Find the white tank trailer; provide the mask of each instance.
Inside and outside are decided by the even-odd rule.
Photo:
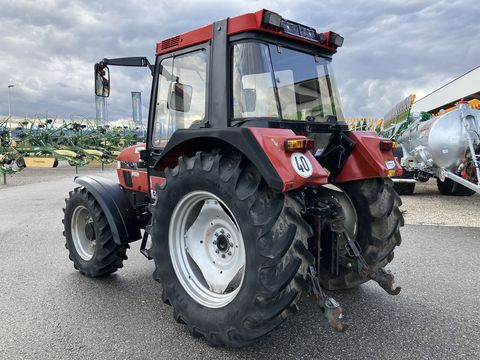
[[[404,177],[394,179],[397,191],[402,195],[412,194],[416,181],[426,181],[431,177],[437,178],[438,190],[445,195],[468,196],[480,191],[480,111],[472,109],[465,102],[457,104],[456,109],[425,121],[418,117],[395,139],[399,147],[398,152],[404,172]]]

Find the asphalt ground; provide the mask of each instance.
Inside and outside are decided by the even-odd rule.
[[[86,174],[101,175],[108,177],[115,176],[116,163],[104,166],[104,170],[100,167],[92,167],[88,166],[75,168],[76,167],[71,166],[64,162],[60,162],[57,168],[26,168],[19,172],[14,174],[8,174],[6,180],[7,184],[3,185],[3,174],[0,174],[0,191],[14,186],[18,186],[30,184],[36,184],[40,182],[52,181],[62,179],[71,179],[75,176],[86,175]]]
[[[374,283],[365,284],[356,289],[332,293],[343,307],[349,327],[346,333],[334,333],[322,319],[321,312],[305,298],[300,303],[300,312],[292,316],[277,329],[253,345],[238,350],[210,348],[204,340],[191,337],[184,326],[173,321],[172,309],[160,301],[161,285],[152,280],[153,265],[139,253],[139,243],[132,244],[125,267],[112,276],[102,279],[87,279],[74,270],[63,244],[61,219],[65,196],[73,186],[71,169],[63,170],[66,174],[47,169],[37,173],[32,168],[11,178],[8,186],[0,186],[0,359],[148,359],[152,358],[219,359],[454,359],[480,359],[480,293],[478,285],[478,261],[480,257],[480,230],[472,227],[417,225],[407,224],[402,232],[403,240],[390,267],[403,289],[399,296],[390,296]],[[407,222],[414,209],[407,204],[412,200],[418,213],[428,214],[442,209],[431,209],[423,202],[417,204],[413,196],[404,199]],[[443,211],[434,220],[439,221],[450,216],[447,201],[442,199]],[[81,173],[100,173],[98,169],[82,168]],[[114,178],[113,170],[106,170],[103,175]],[[20,182],[19,176],[30,177]],[[474,196],[469,201],[479,201]]]

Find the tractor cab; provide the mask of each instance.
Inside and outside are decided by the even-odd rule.
[[[265,9],[257,12],[219,21],[205,27],[161,41],[156,46],[156,61],[153,67],[146,58],[105,59],[95,66],[96,92],[97,96],[109,96],[109,65],[148,66],[152,69],[153,81],[149,120],[149,138],[148,145],[150,149],[163,149],[173,134],[180,129],[243,127],[291,128],[298,132],[318,132],[326,128],[316,124],[337,124],[344,126],[341,106],[331,65],[332,56],[343,43],[343,37],[333,32],[318,33],[313,28],[285,19]]]

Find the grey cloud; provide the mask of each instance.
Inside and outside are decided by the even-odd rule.
[[[156,41],[202,26],[218,19],[268,7],[288,18],[316,27],[319,31],[332,30],[345,36],[345,44],[334,58],[334,66],[346,116],[369,115],[380,116],[409,93],[425,94],[457,76],[478,65],[480,56],[480,38],[479,11],[475,1],[346,1],[325,0],[314,2],[310,0],[288,1],[196,1],[190,0],[164,1],[149,1],[145,0],[112,2],[44,0],[40,1],[12,1],[0,0],[2,31],[0,35],[0,114],[7,114],[7,85],[13,83],[12,96],[12,110],[15,115],[22,116],[46,111],[61,118],[80,114],[93,118],[95,110],[93,91],[93,64],[104,57],[146,55],[153,61]],[[130,91],[143,91],[145,116],[150,90],[150,77],[144,69],[130,69],[114,68],[112,72],[112,95],[109,99],[109,116],[114,119],[131,117]]]

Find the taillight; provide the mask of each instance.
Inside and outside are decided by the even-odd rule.
[[[385,151],[389,151],[392,150],[393,146],[393,144],[391,140],[381,140],[380,143],[380,149]]]
[[[285,140],[285,146],[284,144],[285,151],[289,152],[302,151],[313,150],[315,146],[315,144],[314,140],[310,139],[289,139]]]

